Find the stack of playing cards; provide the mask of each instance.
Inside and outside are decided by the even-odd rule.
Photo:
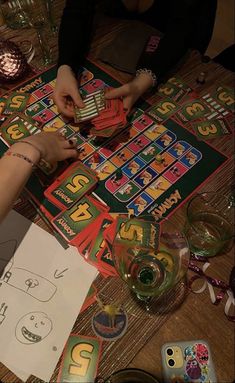
[[[86,96],[83,100],[85,104],[85,108],[79,108],[75,107],[75,122],[78,123],[89,121],[92,125],[90,132],[95,136],[108,137],[112,136],[114,132],[118,129],[122,129],[126,124],[126,115],[124,111],[122,99],[105,100],[104,94],[104,90],[99,90],[95,92]]]
[[[118,99],[113,99],[109,100],[106,100],[105,107],[100,113],[98,117],[92,119],[91,122],[92,124],[91,133],[97,136],[105,137],[109,137],[113,135],[118,129],[122,129],[126,124],[126,114],[124,110],[122,100]]]
[[[52,203],[62,210],[67,209],[71,207],[79,200],[85,195],[90,192],[94,188],[98,181],[95,173],[89,168],[85,166],[82,162],[79,161],[74,163],[65,170],[44,192],[44,194],[47,198]]]
[[[75,105],[75,123],[78,123],[90,120],[93,118],[98,116],[99,114],[105,107],[104,91],[103,90],[99,90],[95,92],[87,95],[83,100],[85,107],[83,108],[79,108]]]

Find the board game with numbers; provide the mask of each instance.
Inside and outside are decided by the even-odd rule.
[[[16,128],[11,125],[4,126],[4,118],[2,118],[2,129],[12,143],[17,137],[19,126],[22,134],[35,134],[41,130],[50,131],[61,129],[65,130],[66,137],[76,137],[80,160],[89,168],[95,171],[98,178],[98,183],[94,191],[97,196],[109,206],[111,212],[126,213],[129,209],[135,216],[150,213],[159,221],[164,218],[176,208],[227,160],[226,156],[213,148],[199,137],[199,133],[211,135],[215,130],[221,128],[221,119],[217,118],[217,124],[210,124],[210,118],[216,118],[206,100],[190,97],[189,89],[176,79],[159,89],[159,98],[156,104],[150,105],[145,102],[139,103],[132,114],[128,117],[126,127],[110,137],[96,137],[89,132],[89,124],[83,125],[66,123],[59,114],[52,98],[53,89],[55,85],[56,69],[52,68],[21,85],[16,91],[29,93],[30,97],[24,111],[19,115],[20,123]],[[56,177],[67,168],[68,164],[63,164],[53,173],[47,175],[45,171],[42,177],[38,172],[33,174],[27,185],[28,191],[44,213],[51,219],[60,213],[63,207],[55,204],[45,196],[44,192]],[[81,75],[81,92],[83,96],[106,87],[116,87],[120,84],[100,68],[88,61]],[[225,103],[218,113],[225,117],[230,107],[226,108],[229,90],[222,98]],[[3,134],[0,143],[0,151],[1,155],[7,148]],[[185,128],[190,122],[197,123],[191,130]],[[121,177],[115,177],[116,172],[121,169]]]

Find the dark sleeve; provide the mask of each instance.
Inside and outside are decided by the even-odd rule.
[[[197,14],[196,10],[197,4],[200,0],[176,0],[169,2],[169,12],[166,16],[165,25],[165,32],[155,52],[148,54],[144,52],[141,57],[138,64],[137,69],[142,68],[150,69],[159,77],[163,76],[169,70],[183,57],[191,45],[193,38],[193,31],[194,31]]]
[[[82,63],[85,55],[88,51],[89,47],[93,24],[94,8],[95,0],[67,0],[62,16],[59,32],[58,49],[59,51],[58,66],[65,64],[69,65],[73,70],[76,73],[79,67]]]

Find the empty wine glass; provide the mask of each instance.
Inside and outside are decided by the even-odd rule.
[[[47,40],[44,36],[44,29],[47,25],[48,21],[47,20],[46,11],[43,3],[39,0],[18,0],[22,7],[26,16],[28,23],[28,25],[35,29],[37,34],[38,39],[41,52],[41,56],[42,60],[38,60],[37,64],[38,68],[36,69],[41,69],[45,68],[53,62],[50,46],[49,48]]]
[[[188,243],[186,238],[182,232],[168,220],[158,223],[136,218],[133,218],[121,224],[117,232],[113,245],[113,252],[115,265],[118,272],[121,277],[128,285],[131,290],[136,294],[138,299],[148,302],[154,297],[161,295],[171,288],[182,279],[187,271],[190,255]]]

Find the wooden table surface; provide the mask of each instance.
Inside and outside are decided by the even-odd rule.
[[[217,306],[212,305],[207,288],[203,293],[199,294],[190,293],[180,308],[172,313],[170,317],[157,333],[153,336],[133,359],[129,367],[141,368],[153,374],[161,380],[162,373],[160,350],[164,343],[172,341],[204,339],[209,342],[219,383],[225,383],[233,382],[235,378],[234,367],[234,323],[228,320],[224,313],[226,298]],[[206,64],[201,63],[199,55],[193,52],[185,63],[176,73],[200,94],[213,90],[216,85],[226,85],[233,86],[234,80],[234,75],[217,64],[210,62]],[[229,156],[229,160],[218,173],[213,174],[203,186],[203,190],[212,191],[220,191],[226,195],[230,195],[233,182],[234,146],[233,136],[229,135],[211,141],[211,145]],[[100,48],[109,42],[124,23],[116,20],[106,19],[101,25],[97,27],[90,54],[91,58],[96,60]],[[231,270],[234,263],[233,248],[227,253],[212,259],[207,274],[215,278],[228,282]],[[25,39],[30,39],[37,45],[36,35],[30,28],[19,31],[14,31],[7,28],[1,32],[1,37],[8,38],[12,37],[15,42]],[[20,381],[0,363],[0,379],[6,383]],[[103,64],[101,65],[121,81],[127,81],[130,77]],[[54,0],[56,18],[59,20],[63,6],[64,0]],[[206,83],[202,86],[196,84],[196,78],[201,71],[207,71]],[[181,223],[185,206],[176,212],[172,219]],[[57,46],[57,39],[50,36],[49,38],[56,58]],[[0,92],[11,88],[17,84],[5,85]]]

